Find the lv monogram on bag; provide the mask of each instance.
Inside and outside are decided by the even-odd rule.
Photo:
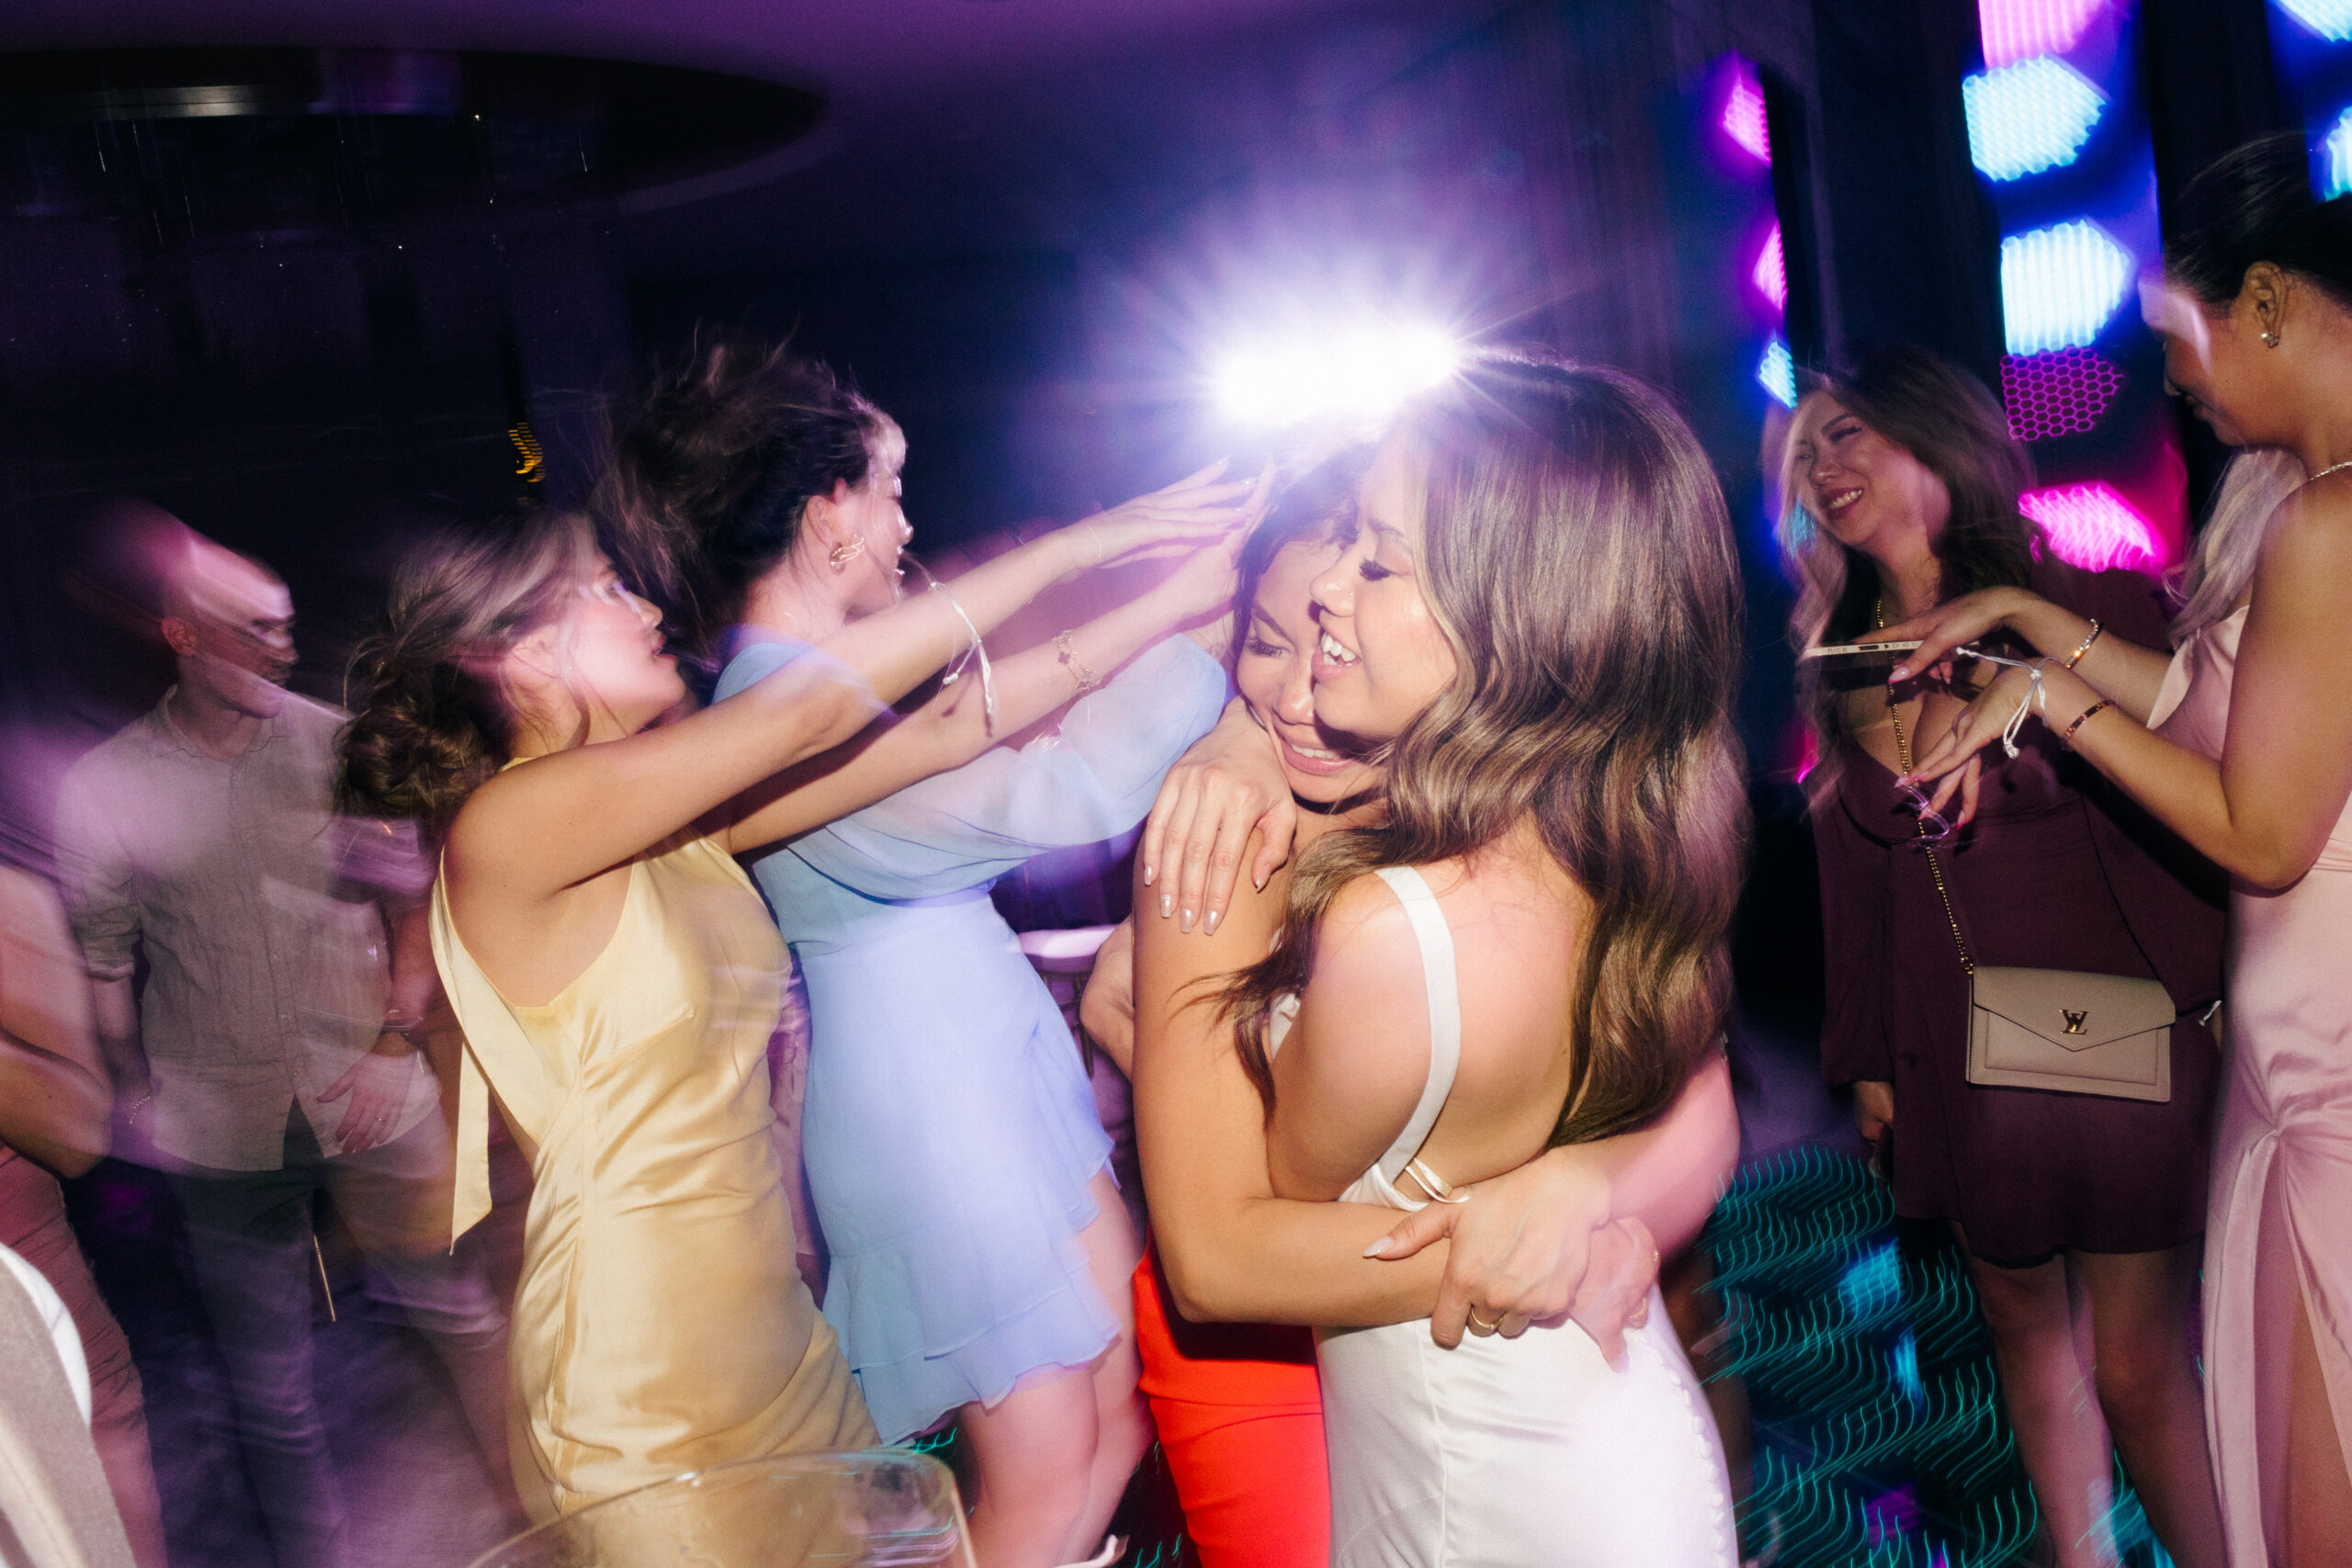
[[[2169,995],[2159,982],[2118,976],[2029,968],[1975,966],[1973,970],[1968,1082],[1983,1085],[2040,1089],[2164,1102],[2170,1099],[2170,1033],[2177,1013]]]

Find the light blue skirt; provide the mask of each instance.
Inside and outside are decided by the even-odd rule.
[[[824,1307],[885,1441],[896,1442],[928,1430],[965,1404],[993,1404],[1030,1371],[1090,1363],[1115,1340],[1119,1324],[1096,1284],[1080,1235],[1098,1213],[1089,1184],[1111,1152],[1078,1051],[1059,1010],[985,897],[948,908],[904,908],[903,917],[861,922],[852,945],[809,942],[802,956],[813,1027],[802,1146],[831,1264]]]

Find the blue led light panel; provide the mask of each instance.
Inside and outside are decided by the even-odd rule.
[[[2273,0],[2277,6],[2319,37],[2336,42],[2352,41],[2352,0]]]
[[[2133,265],[2132,256],[2095,223],[2076,220],[2007,237],[2002,242],[2000,258],[2001,292],[2007,353],[2031,355],[2092,344],[2115,313],[2130,284]]]
[[[2324,199],[2330,199],[2352,190],[2352,107],[2348,107],[2336,120],[2324,141],[2324,165],[2321,195]]]
[[[1794,359],[1786,342],[1776,336],[1768,344],[1756,373],[1757,381],[1784,406],[1793,409],[1798,401]]]
[[[2010,181],[2072,163],[2086,142],[2108,100],[2089,80],[2058,59],[2042,57],[1965,77],[1962,87],[1972,160],[1979,171],[1996,181]]]

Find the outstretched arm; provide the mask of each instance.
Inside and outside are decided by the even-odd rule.
[[[2343,635],[2342,606],[2352,591],[2352,483],[2340,479],[2315,482],[2285,504],[2256,568],[2250,614],[2239,648],[2223,756],[2217,763],[2116,715],[2101,712],[2081,721],[2101,694],[2078,676],[2054,671],[2047,676],[2048,722],[2081,754],[2191,845],[2234,875],[2262,887],[2283,888],[2300,879],[2316,862],[2352,793],[2352,641]],[[1928,779],[1952,771],[1986,738],[1963,726],[1919,761],[1914,775]]]
[[[1222,537],[1241,519],[1247,485],[1211,485],[1206,473],[1114,513],[1057,531],[964,574],[948,594],[925,592],[846,627],[821,646],[826,658],[799,658],[743,693],[677,722],[606,743],[573,748],[497,776],[479,789],[453,827],[447,853],[451,873],[519,903],[547,898],[639,852],[787,767],[842,742],[967,644],[973,628],[984,634],[1057,579],[1077,570],[1197,546]]]
[[[2153,708],[2170,662],[2170,653],[2144,646],[2103,622],[2094,640],[2091,619],[2021,588],[1994,588],[1962,596],[1926,615],[1872,634],[1871,640],[1919,640],[1922,644],[1891,672],[1890,680],[1900,683],[1947,660],[1953,650],[2001,629],[2013,633],[2044,657],[2063,660],[2084,649],[2074,672],[2143,724]]]
[[[1159,584],[1056,639],[994,663],[995,712],[991,720],[976,668],[902,720],[871,725],[855,739],[752,788],[729,809],[738,813],[722,834],[730,851],[740,853],[818,828],[887,798],[916,782],[962,766],[1080,695],[1078,676],[1107,677],[1174,628],[1221,613],[1233,595],[1233,557],[1244,535],[1237,529],[1230,542],[1198,550]]]

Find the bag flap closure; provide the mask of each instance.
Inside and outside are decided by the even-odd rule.
[[[2109,975],[2031,968],[1978,966],[1973,975],[1973,1004],[2070,1051],[2080,1051],[2171,1026],[2178,1015],[2168,993],[2158,981]]]

